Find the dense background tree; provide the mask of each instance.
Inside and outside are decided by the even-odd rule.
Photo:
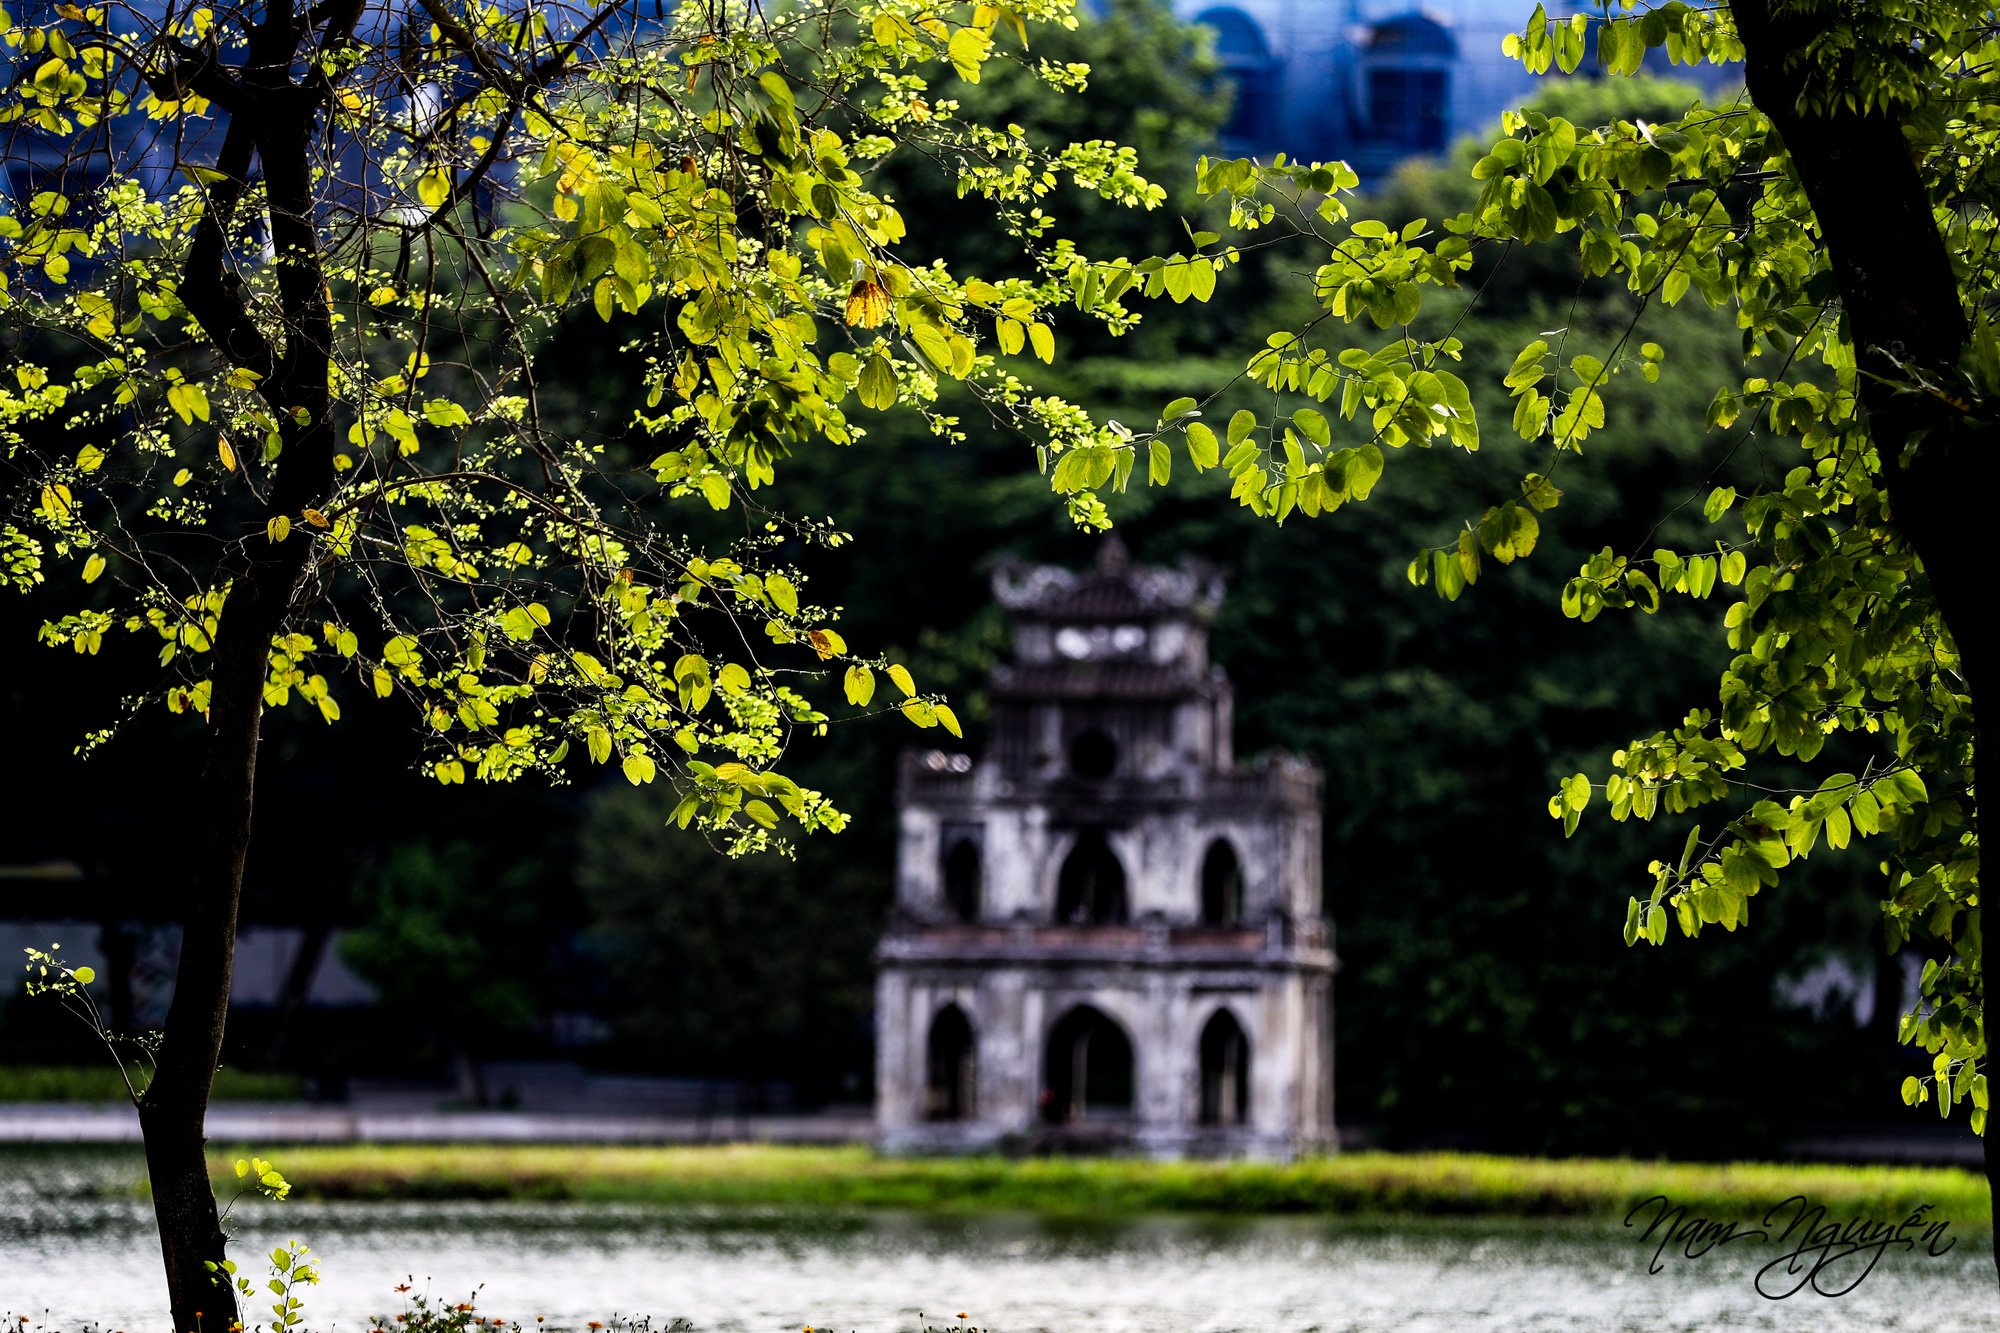
[[[1484,185],[1472,209],[1395,228],[1358,213],[1334,193],[1357,183],[1346,167],[1205,162],[1201,188],[1229,206],[1229,230],[1299,237],[1314,264],[1311,320],[1273,334],[1243,368],[1269,399],[1210,425],[1226,391],[1175,399],[1146,431],[1107,427],[1067,435],[1052,480],[1082,522],[1102,521],[1100,487],[1122,490],[1136,469],[1163,484],[1177,456],[1230,477],[1232,498],[1259,515],[1315,517],[1368,497],[1404,446],[1476,450],[1499,434],[1482,429],[1473,387],[1502,374],[1515,432],[1534,452],[1455,533],[1409,561],[1407,579],[1454,600],[1483,573],[1530,555],[1578,469],[1571,456],[1630,436],[1641,418],[1612,397],[1617,376],[1660,381],[1673,309],[1691,295],[1734,316],[1745,364],[1709,382],[1710,456],[1678,472],[1657,526],[1587,557],[1562,591],[1563,612],[1577,619],[1740,587],[1720,636],[1731,652],[1712,702],[1618,752],[1601,787],[1580,771],[1564,779],[1549,808],[1569,832],[1600,793],[1616,820],[1674,817],[1723,802],[1721,831],[1689,828],[1682,852],[1650,865],[1651,893],[1627,901],[1627,944],[1747,925],[1751,901],[1816,848],[1880,836],[1887,942],[1936,949],[1898,1034],[1930,1056],[1930,1071],[1903,1080],[1906,1102],[1968,1103],[1971,1128],[1984,1132],[1987,1101],[1973,763],[1986,660],[1978,640],[1977,539],[1995,457],[1987,406],[2000,366],[1990,330],[1994,31],[1984,8],[1947,2],[1874,6],[1746,1],[1704,10],[1678,5],[1553,20],[1539,7],[1508,48],[1538,72],[1595,59],[1609,74],[1632,75],[1653,48],[1687,63],[1745,61],[1749,96],[1684,111],[1663,125],[1622,118],[1594,128],[1539,111],[1511,115],[1470,174]],[[1463,338],[1464,297],[1519,252],[1557,240],[1576,261],[1575,295],[1559,322],[1489,360]],[[1192,235],[1193,249],[1110,270],[1103,290],[1205,300],[1238,244],[1215,233]],[[1723,539],[1680,544],[1664,522],[1685,511],[1725,525]],[[1598,290],[1617,294],[1601,337],[1585,317]],[[1764,469],[1744,488],[1731,484],[1730,462],[1747,454]]]
[[[1566,844],[1542,811],[1558,780],[1617,746],[1634,711],[1679,715],[1713,689],[1719,604],[1670,604],[1661,616],[1580,626],[1559,612],[1567,572],[1601,546],[1647,539],[1662,495],[1709,450],[1684,424],[1739,354],[1729,318],[1687,307],[1669,314],[1674,356],[1645,393],[1618,384],[1612,404],[1628,424],[1620,451],[1564,478],[1565,500],[1544,522],[1544,551],[1457,603],[1413,594],[1404,573],[1409,555],[1462,515],[1464,477],[1443,454],[1413,456],[1395,487],[1331,525],[1272,527],[1224,498],[1217,479],[1112,499],[1119,527],[1142,560],[1210,559],[1231,575],[1213,646],[1237,683],[1243,748],[1300,748],[1328,773],[1327,881],[1344,969],[1337,980],[1336,1073],[1343,1122],[1367,1124],[1389,1142],[1454,1141],[1553,1151],[1777,1152],[1808,1120],[1853,1120],[1893,1111],[1894,1019],[1903,1001],[1902,971],[1885,964],[1858,866],[1833,866],[1764,900],[1757,931],[1730,935],[1727,948],[1632,957],[1609,943],[1624,913],[1629,836],[1587,824]],[[793,471],[794,495],[830,512],[868,515],[820,575],[848,591],[842,615],[949,691],[975,748],[982,737],[984,672],[1009,650],[984,572],[1000,556],[1088,563],[1094,548],[1042,502],[1011,438],[987,431],[946,449],[884,421],[856,449]],[[710,922],[739,922],[768,959],[813,957],[814,975],[867,977],[874,933],[824,934],[827,908],[874,923],[886,912],[894,864],[892,782],[899,733],[843,725],[800,757],[815,783],[851,794],[856,824],[836,842],[802,849],[801,876],[764,882],[769,905],[741,903],[738,877],[656,851],[628,858],[609,837],[582,841],[588,876],[631,905],[620,925],[654,914],[702,922],[693,938],[620,934],[626,956],[709,977]],[[1561,253],[1528,251],[1466,284],[1486,295],[1456,326],[1468,358],[1507,359],[1521,340],[1568,320],[1579,338],[1613,335],[1623,314],[1609,286],[1586,287]],[[1143,365],[1093,358],[1064,362],[1063,376],[1102,416],[1143,421],[1165,386],[1226,379],[1229,367],[1209,353],[1196,308],[1159,304],[1178,329]],[[1364,208],[1396,223],[1462,211],[1476,201],[1468,157],[1410,168]],[[1655,116],[1693,96],[1686,86],[1617,83],[1555,95]],[[689,1039],[681,996],[621,984],[620,1005],[660,1041]],[[1867,994],[1836,991],[1822,1022],[1786,1002],[1780,984],[1832,961]],[[1302,298],[1286,286],[1240,280],[1228,293],[1245,322],[1290,316]],[[823,1002],[865,1023],[867,989],[824,985]],[[1764,1075],[1776,1061],[1792,1072],[1794,1095],[1774,1104]],[[1505,387],[1474,381],[1480,411],[1507,415]],[[1491,440],[1487,451],[1525,466],[1527,445]],[[1690,540],[1702,525],[1689,514],[1660,539]],[[1209,414],[1221,419],[1259,394],[1241,390]],[[792,1049],[777,1024],[744,1039]],[[785,1016],[796,984],[765,979]],[[1843,999],[1873,1010],[1864,1028]],[[621,810],[644,797],[607,795]]]
[[[1495,546],[1519,549],[1521,504],[1425,564],[1425,577],[1452,583],[1488,560],[1479,598],[1437,603],[1408,595],[1408,553],[1437,543],[1465,515],[1464,476],[1442,452],[1401,458],[1394,483],[1335,525],[1274,529],[1224,502],[1235,463],[1187,490],[1110,499],[1141,559],[1211,558],[1233,577],[1215,648],[1239,682],[1244,746],[1303,748],[1329,773],[1329,907],[1342,930],[1338,1066],[1343,1115],[1406,1143],[1463,1130],[1474,1104],[1490,1146],[1740,1153],[1778,1145],[1804,1115],[1849,1115],[1881,1098],[1887,1021],[1902,999],[1897,972],[1879,971],[1867,897],[1841,865],[1762,888],[1754,932],[1733,931],[1718,948],[1611,956],[1604,944],[1626,907],[1614,883],[1629,841],[1585,823],[1569,844],[1536,836],[1546,793],[1616,744],[1634,713],[1673,719],[1712,695],[1720,601],[1690,599],[1642,621],[1581,627],[1559,614],[1564,570],[1583,568],[1598,599],[1638,596],[1596,551],[1698,548],[1707,487],[1752,491],[1793,464],[1763,436],[1717,446],[1693,432],[1743,345],[1735,321],[1655,302],[1643,333],[1671,355],[1638,354],[1620,380],[1565,385],[1584,423],[1597,397],[1621,445],[1585,471],[1539,444],[1484,437],[1499,470],[1557,475],[1562,504],[1537,512],[1535,558],[1494,577]],[[590,795],[577,850],[610,1012],[646,1059],[719,1074],[796,1074],[815,1095],[855,1094],[865,1076],[868,954],[889,894],[892,756],[908,733],[840,722],[827,742],[797,746],[792,774],[807,788],[840,792],[858,824],[837,844],[807,843],[796,871],[699,858],[698,840],[661,831],[675,804],[614,786]],[[1018,437],[986,428],[979,404],[945,387],[932,408],[967,438],[950,446],[926,422],[883,420],[839,453],[803,449],[784,466],[788,510],[850,516],[857,541],[783,552],[796,587],[836,590],[844,634],[918,667],[925,684],[947,691],[977,745],[982,675],[1007,646],[970,549],[1082,563],[1090,548],[1051,507]],[[358,913],[389,1002],[434,1022],[441,1045],[481,1046],[403,961],[440,946],[522,1015],[535,950],[446,928],[509,874],[486,834],[442,838],[421,825],[464,821],[464,804],[401,800],[415,787],[388,781],[361,799],[351,778],[301,781],[264,811],[298,816],[288,846],[316,845],[315,799],[370,802],[356,876],[334,859],[275,855],[260,875],[281,912],[359,882]],[[1275,254],[1224,265],[1215,287],[1226,317],[1175,299],[1132,304],[1143,319],[1123,341],[1067,324],[1060,382],[1102,418],[1145,424],[1182,385],[1230,378],[1211,350],[1234,329],[1294,326],[1317,309]],[[1631,317],[1622,282],[1586,277],[1552,246],[1470,251],[1455,294],[1432,294],[1424,328],[1458,339],[1468,403],[1485,422],[1507,418],[1522,396],[1501,380],[1520,348],[1562,327],[1576,348],[1613,345]],[[1192,148],[1219,116],[1195,45],[1156,12],[1135,7],[1039,50],[1098,63],[1119,96],[1066,123],[997,69],[963,95],[967,117],[1017,119],[1037,133],[1156,141],[1166,156]],[[612,330],[626,347],[622,381],[593,311],[572,316],[532,344],[549,433],[586,439],[608,473],[652,457],[622,388],[658,354],[613,289]],[[1465,182],[1475,174],[1513,189],[1525,148],[1409,171],[1355,216],[1388,224],[1357,235],[1370,263],[1332,273],[1356,305],[1397,313],[1398,285],[1359,290],[1409,254],[1403,226],[1496,207],[1538,239],[1542,204],[1497,203]],[[1688,144],[1637,148],[1686,94],[1607,84],[1513,126],[1516,142],[1564,141],[1554,122],[1614,121],[1609,141],[1648,172],[1627,181],[1634,207],[1670,221],[1686,211],[1648,151],[1679,170]],[[1187,232],[1220,225],[1220,209],[1183,196],[1177,218],[1050,204],[1102,250],[1218,252]],[[1872,1028],[1810,1020],[1780,1003],[1775,983],[1831,956],[1876,989]],[[990,246],[950,193],[885,174],[914,233],[920,223],[957,261]],[[1536,158],[1525,178],[1555,201],[1550,228],[1584,216],[1586,167]],[[569,881],[525,874],[517,943],[529,943]],[[1268,390],[1239,383],[1202,406],[1218,430],[1240,409],[1269,414]],[[681,520],[693,544],[743,529],[740,491],[729,510]],[[1794,378],[1786,401],[1841,389],[1839,365]],[[1765,181],[1718,180],[1721,207],[1752,207]],[[1116,434],[1069,444],[1094,467],[1129,446]],[[1278,476],[1284,435],[1274,431],[1245,459]],[[326,742],[278,722],[272,740],[305,757]],[[1655,497],[1688,495],[1691,472],[1705,484],[1664,528]],[[1192,265],[1140,273],[1168,297]],[[1291,401],[1302,456],[1325,457]],[[1766,1095],[1774,1064],[1792,1081],[1784,1104]],[[173,720],[142,717],[128,724],[137,739]],[[1277,178],[1312,192],[1338,176]],[[1008,275],[1026,283],[1047,273],[1026,260]],[[352,773],[377,766],[374,731]],[[1348,349],[1322,330],[1303,346]],[[821,299],[847,315],[835,281]]]
[[[1113,502],[1141,559],[1209,558],[1231,574],[1215,648],[1238,682],[1243,746],[1302,748],[1328,772],[1328,903],[1339,930],[1337,1064],[1341,1117],[1396,1143],[1477,1139],[1495,1147],[1718,1153],[1778,1150],[1803,1119],[1867,1117],[1881,1098],[1902,974],[1881,962],[1866,894],[1807,884],[1778,897],[1724,949],[1633,958],[1605,945],[1621,910],[1630,840],[1586,822],[1572,843],[1542,836],[1537,812],[1556,781],[1616,746],[1633,711],[1676,717],[1713,685],[1712,608],[1581,629],[1555,609],[1565,572],[1593,550],[1643,539],[1663,494],[1705,448],[1679,419],[1704,407],[1704,377],[1726,371],[1738,342],[1727,318],[1678,308],[1660,383],[1642,395],[1615,384],[1614,410],[1634,427],[1598,471],[1570,475],[1537,557],[1455,604],[1410,593],[1403,563],[1462,514],[1464,477],[1444,456],[1418,456],[1396,485],[1330,527],[1271,529],[1204,482]],[[399,718],[354,708],[337,729],[271,718],[285,795],[264,804],[267,821],[337,798],[346,814],[340,846],[302,865],[282,848],[315,844],[311,818],[269,837],[247,880],[258,920],[295,920],[315,911],[419,949],[427,936],[392,913],[412,894],[448,922],[453,962],[519,991],[564,982],[563,1007],[594,1004],[622,1039],[598,1050],[551,1047],[544,1012],[537,1030],[474,1048],[583,1058],[612,1067],[795,1079],[809,1100],[867,1094],[873,947],[894,873],[893,771],[907,729],[845,722],[794,748],[796,778],[839,796],[854,820],[839,839],[804,842],[795,866],[716,862],[699,839],[660,828],[673,807],[617,780],[577,802],[519,786],[501,802],[379,766],[402,745]],[[855,448],[791,459],[784,494],[795,511],[851,516],[855,541],[802,557],[815,589],[838,589],[845,633],[910,664],[951,699],[978,745],[985,671],[1009,649],[976,551],[1086,564],[1094,550],[1051,505],[1016,436],[983,428],[966,404],[966,442],[950,446],[901,413],[872,423]],[[1009,67],[959,90],[970,113],[1004,115],[1047,143],[1068,135],[1159,144],[1148,170],[1167,183],[1223,116],[1196,44],[1157,9],[1141,7],[1038,41],[1038,50],[1091,63],[1117,98],[1039,96]],[[1207,307],[1157,301],[1127,340],[1081,336],[1054,373],[1101,416],[1144,422],[1181,385],[1228,378]],[[1488,296],[1457,325],[1469,357],[1508,359],[1521,341],[1573,317],[1580,337],[1607,334],[1620,309],[1602,283],[1584,292],[1562,254],[1541,246],[1477,275]],[[589,314],[562,325],[538,352],[548,420],[616,447],[642,349],[608,359],[602,323]],[[1184,173],[1171,208],[1143,214],[1058,196],[1048,206],[1110,253],[1172,249],[1202,209]],[[82,787],[52,786],[45,821],[52,845],[132,846],[116,838],[54,836],[67,822],[121,819],[159,779],[141,764],[122,797],[111,775],[135,747],[113,747],[92,761]],[[1406,169],[1365,211],[1394,222],[1450,216],[1473,203],[1472,156]],[[1615,80],[1554,87],[1545,109],[1577,119],[1664,118],[1693,95],[1684,87]],[[1231,327],[1278,327],[1310,306],[1276,254],[1268,269],[1233,265],[1220,279]],[[1836,1005],[1820,1023],[1781,1002],[1776,983],[1831,959],[1877,991],[1868,1030]],[[376,970],[410,1057],[448,1046],[432,997],[399,963]],[[525,923],[583,922],[583,973],[550,978]],[[949,234],[968,212],[917,177],[897,193],[911,226]],[[408,1072],[409,1059],[369,1066],[353,1041],[326,1046],[320,1073]],[[504,876],[523,932],[471,930]],[[64,697],[66,664],[45,656],[46,678],[9,677],[24,701]],[[1763,1094],[1770,1062],[1786,1062],[1797,1091],[1782,1107]],[[1469,375],[1485,417],[1509,412],[1504,390]],[[574,854],[578,874],[517,875],[506,863],[564,864]],[[265,1059],[270,1043],[246,1030],[231,1063]],[[1210,418],[1259,403],[1259,391],[1239,389]],[[446,859],[463,871],[407,875]]]

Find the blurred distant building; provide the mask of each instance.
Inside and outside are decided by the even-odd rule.
[[[1530,0],[1287,0],[1171,0],[1176,16],[1214,29],[1216,55],[1235,94],[1231,118],[1221,131],[1223,153],[1267,158],[1278,151],[1298,160],[1345,160],[1371,187],[1407,158],[1441,155],[1454,140],[1494,127],[1503,111],[1534,99],[1538,79],[1501,50],[1506,35],[1523,30],[1533,6]],[[1648,68],[1709,86],[1740,81],[1740,73],[1710,67],[1669,69],[1657,51],[1648,59]],[[1545,9],[1556,20],[1581,12],[1602,16],[1600,7],[1548,0]],[[1595,54],[1586,54],[1580,77],[1595,69]]]
[[[1330,984],[1335,961],[1321,907],[1320,774],[1289,757],[1241,768],[1231,757],[1231,687],[1206,658],[1207,624],[1221,596],[1220,579],[1204,570],[1129,567],[1113,538],[1094,573],[1024,566],[1000,571],[995,593],[1014,619],[1016,660],[994,676],[992,746],[982,759],[938,751],[907,757],[902,778],[896,911],[880,950],[878,997],[878,1125],[885,1145],[896,1150],[959,1150],[1007,1145],[1281,1157],[1333,1145]]]

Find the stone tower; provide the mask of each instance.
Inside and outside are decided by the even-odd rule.
[[[1015,661],[995,672],[991,751],[980,760],[939,750],[905,756],[899,799],[901,826],[895,912],[881,948],[878,994],[878,1127],[886,1148],[907,1151],[1018,1147],[1286,1157],[1332,1147],[1331,946],[1321,911],[1319,773],[1291,757],[1239,768],[1231,754],[1231,688],[1206,658],[1207,625],[1221,597],[1221,580],[1207,570],[1130,567],[1114,538],[1092,574],[1045,566],[1002,568],[993,587],[1015,624]]]

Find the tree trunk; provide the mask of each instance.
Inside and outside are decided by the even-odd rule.
[[[180,910],[183,944],[155,1076],[139,1107],[166,1271],[174,1333],[226,1333],[236,1317],[233,1288],[207,1267],[225,1260],[225,1244],[204,1158],[204,1118],[224,1038],[244,868],[250,836],[261,717],[272,639],[285,625],[312,544],[304,533],[283,541],[268,537],[263,521],[323,503],[333,477],[330,397],[331,317],[311,191],[311,148],[320,96],[291,83],[292,58],[303,31],[288,0],[272,0],[251,37],[241,82],[216,87],[229,118],[204,214],[182,268],[181,294],[212,350],[233,366],[253,370],[282,436],[282,448],[262,510],[220,561],[214,577],[227,594],[213,641],[208,752],[188,820],[189,878]],[[253,154],[262,171],[276,265],[282,349],[272,344],[249,314],[231,270],[229,225],[248,188]]]
[[[267,570],[235,582],[224,608],[214,643],[209,749],[189,820],[191,871],[181,906],[182,940],[172,1002],[167,1015],[154,1079],[140,1102],[140,1116],[166,1271],[174,1333],[225,1333],[236,1317],[233,1288],[205,1265],[225,1259],[224,1239],[205,1161],[204,1119],[222,1046],[232,981],[238,910],[251,828],[256,762],[270,640],[283,615],[291,578]]]
[[[1858,353],[1860,396],[1883,470],[1892,521],[1921,559],[1940,617],[1953,635],[1975,722],[1975,756],[1984,701],[1997,697],[1979,628],[1988,602],[1982,583],[2000,441],[1942,395],[1908,390],[1918,374],[1941,386],[1954,383],[1969,334],[1961,294],[1921,176],[1896,114],[1809,104],[1811,74],[1795,60],[1826,27],[1844,20],[1840,12],[1774,4],[1769,0],[1735,0],[1731,7],[1746,49],[1746,78],[1754,103],[1778,128],[1809,201],[1839,289],[1847,331]],[[1983,1150],[1989,1186],[2000,1194],[2000,1143],[1989,1127]],[[1989,994],[1987,956],[1980,947],[1978,969],[1982,1000]],[[1981,909],[1972,907],[1965,930],[1977,929]],[[2000,1273],[2000,1231],[1995,1232],[1996,1273]]]

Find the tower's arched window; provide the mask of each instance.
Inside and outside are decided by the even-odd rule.
[[[1074,776],[1095,780],[1111,776],[1117,767],[1118,753],[1116,744],[1108,733],[1098,728],[1091,728],[1077,734],[1070,742],[1068,751],[1069,769]]]
[[[928,1037],[924,1112],[926,1119],[934,1121],[955,1121],[969,1118],[975,1114],[977,1075],[976,1043],[970,1021],[956,1003],[946,1005],[933,1019]]]
[[[1063,864],[1059,875],[1055,918],[1059,924],[1089,925],[1122,923],[1127,915],[1125,876],[1121,863],[1108,844],[1101,829],[1087,829],[1080,834]]]
[[[1233,6],[1207,9],[1196,16],[1194,22],[1215,30],[1215,55],[1233,92],[1230,117],[1220,132],[1222,139],[1256,143],[1266,138],[1272,127],[1278,68],[1261,30],[1249,16]]]
[[[1244,912],[1244,890],[1240,864],[1230,844],[1225,839],[1217,839],[1210,845],[1203,861],[1201,873],[1201,921],[1208,926],[1228,926],[1240,923]]]
[[[943,861],[943,899],[947,911],[958,920],[968,922],[977,920],[981,908],[982,870],[980,849],[974,838],[962,837],[952,844]]]
[[[1066,1012],[1050,1031],[1046,1051],[1042,1105],[1045,1119],[1052,1124],[1067,1124],[1086,1119],[1128,1116],[1132,1111],[1134,1082],[1132,1046],[1119,1024],[1091,1006],[1081,1005]]]
[[[1394,147],[1409,153],[1438,153],[1446,148],[1450,127],[1449,113],[1451,68],[1457,58],[1456,42],[1450,31],[1437,21],[1419,13],[1409,12],[1373,25],[1362,60],[1370,139],[1376,144]]]
[[[1241,1027],[1230,1012],[1225,1009],[1216,1012],[1203,1028],[1199,1041],[1199,1056],[1201,1073],[1199,1123],[1209,1126],[1232,1126],[1248,1123],[1250,1045]]]

